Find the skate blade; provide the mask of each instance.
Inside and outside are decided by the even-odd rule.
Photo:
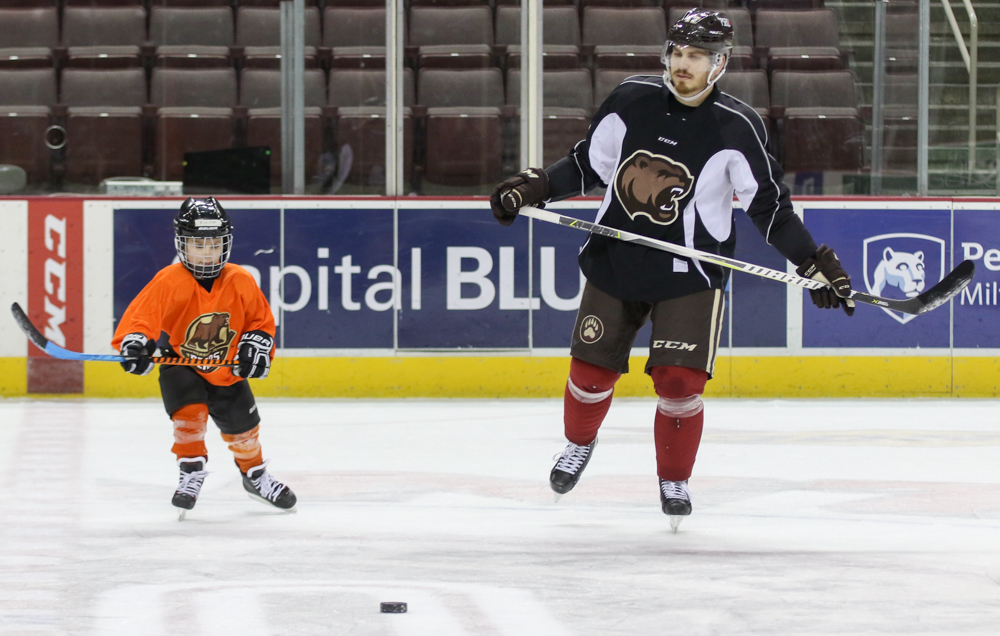
[[[183,521],[185,518],[187,510],[185,509],[180,509],[179,507],[178,512],[178,521]]]
[[[554,503],[558,503],[564,495],[559,493],[554,493]]]
[[[676,534],[681,523],[685,516],[674,515],[670,515],[669,518],[670,525],[672,532]]]
[[[263,504],[268,506],[268,507],[281,512],[286,513],[292,514],[297,512],[296,505],[288,509],[283,509],[276,506],[271,502],[264,498],[254,494],[248,492],[248,497]]]

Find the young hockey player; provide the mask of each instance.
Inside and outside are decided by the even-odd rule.
[[[260,417],[247,378],[267,378],[273,354],[275,323],[268,302],[249,272],[237,265],[228,263],[233,241],[231,222],[219,202],[211,198],[185,200],[174,220],[175,246],[179,262],[163,268],[130,304],[121,319],[111,344],[129,359],[121,364],[127,372],[144,376],[152,370],[154,352],[161,332],[166,332],[169,342],[162,347],[164,356],[178,356],[219,361],[237,357],[238,367],[198,367],[161,365],[159,379],[162,399],[174,426],[174,451],[180,471],[180,481],[172,500],[182,520],[186,511],[194,507],[205,477],[208,454],[204,441],[209,415],[218,426],[243,476],[243,486],[252,498],[281,509],[292,510],[297,502],[293,492],[267,472],[258,438]]]
[[[735,245],[732,201],[734,193],[765,239],[798,267],[798,273],[832,285],[810,293],[815,304],[826,309],[841,306],[852,316],[855,303],[840,297],[850,292],[850,279],[831,248],[817,245],[793,210],[780,166],[767,152],[765,125],[752,108],[713,87],[724,72],[732,48],[733,30],[729,19],[717,13],[694,8],[670,28],[661,59],[667,68],[663,76],[631,76],[612,92],[596,113],[587,135],[566,157],[544,170],[532,167],[497,185],[491,196],[491,207],[500,224],[511,225],[522,205],[534,206],[583,194],[599,186],[608,188],[597,216],[601,224],[731,258]],[[703,428],[702,392],[713,371],[722,325],[728,269],[602,236],[591,234],[578,259],[587,280],[572,337],[570,372],[564,398],[564,426],[568,444],[550,474],[550,486],[560,496],[574,488],[591,457],[599,428],[610,406],[615,383],[628,369],[629,354],[638,331],[651,318],[653,329],[646,371],[652,378],[658,399],[654,430],[661,507],[674,528],[692,509],[688,486]]]

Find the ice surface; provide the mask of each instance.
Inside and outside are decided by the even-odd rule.
[[[694,512],[674,535],[659,508],[652,436],[654,400],[616,400],[586,473],[577,488],[556,504],[546,482],[553,455],[562,451],[561,400],[261,401],[261,438],[272,474],[292,486],[299,498],[297,514],[283,514],[246,497],[231,455],[210,424],[208,477],[198,505],[181,523],[169,502],[177,480],[170,425],[158,401],[0,400],[0,633],[138,636],[263,635],[535,636],[703,634],[996,634],[1000,626],[1000,400],[821,401],[707,400],[705,436],[691,483]],[[379,614],[379,601],[408,602],[407,614]]]

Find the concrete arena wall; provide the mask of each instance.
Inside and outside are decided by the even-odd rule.
[[[279,350],[269,379],[254,382],[254,393],[264,397],[559,397],[565,387],[573,293],[578,289],[572,261],[586,234],[524,220],[507,229],[494,225],[484,200],[302,199],[224,199],[236,220],[236,243],[249,246],[232,260],[256,271],[279,319]],[[707,396],[726,397],[994,397],[1000,394],[1000,333],[994,328],[1000,261],[1000,230],[997,199],[798,199],[795,207],[818,239],[835,246],[858,288],[878,283],[877,261],[904,255],[926,265],[928,286],[966,256],[976,261],[977,275],[967,295],[912,322],[874,307],[860,307],[853,318],[814,309],[799,289],[737,273],[732,279],[724,340]],[[66,312],[57,330],[70,350],[113,354],[108,345],[119,310],[172,254],[169,221],[180,200],[40,199],[0,199],[0,304],[21,303],[38,326],[53,320],[51,312]],[[113,363],[91,362],[53,366],[44,354],[31,348],[12,320],[0,317],[0,396],[157,397],[156,375],[131,377]],[[737,210],[737,258],[791,271]],[[652,396],[643,347],[637,347],[616,396]],[[600,201],[583,198],[552,207],[591,220]]]

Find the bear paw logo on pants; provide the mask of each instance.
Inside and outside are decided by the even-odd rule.
[[[602,322],[596,316],[590,315],[585,317],[581,323],[580,330],[580,339],[586,344],[592,344],[598,341],[602,337],[604,330]]]

